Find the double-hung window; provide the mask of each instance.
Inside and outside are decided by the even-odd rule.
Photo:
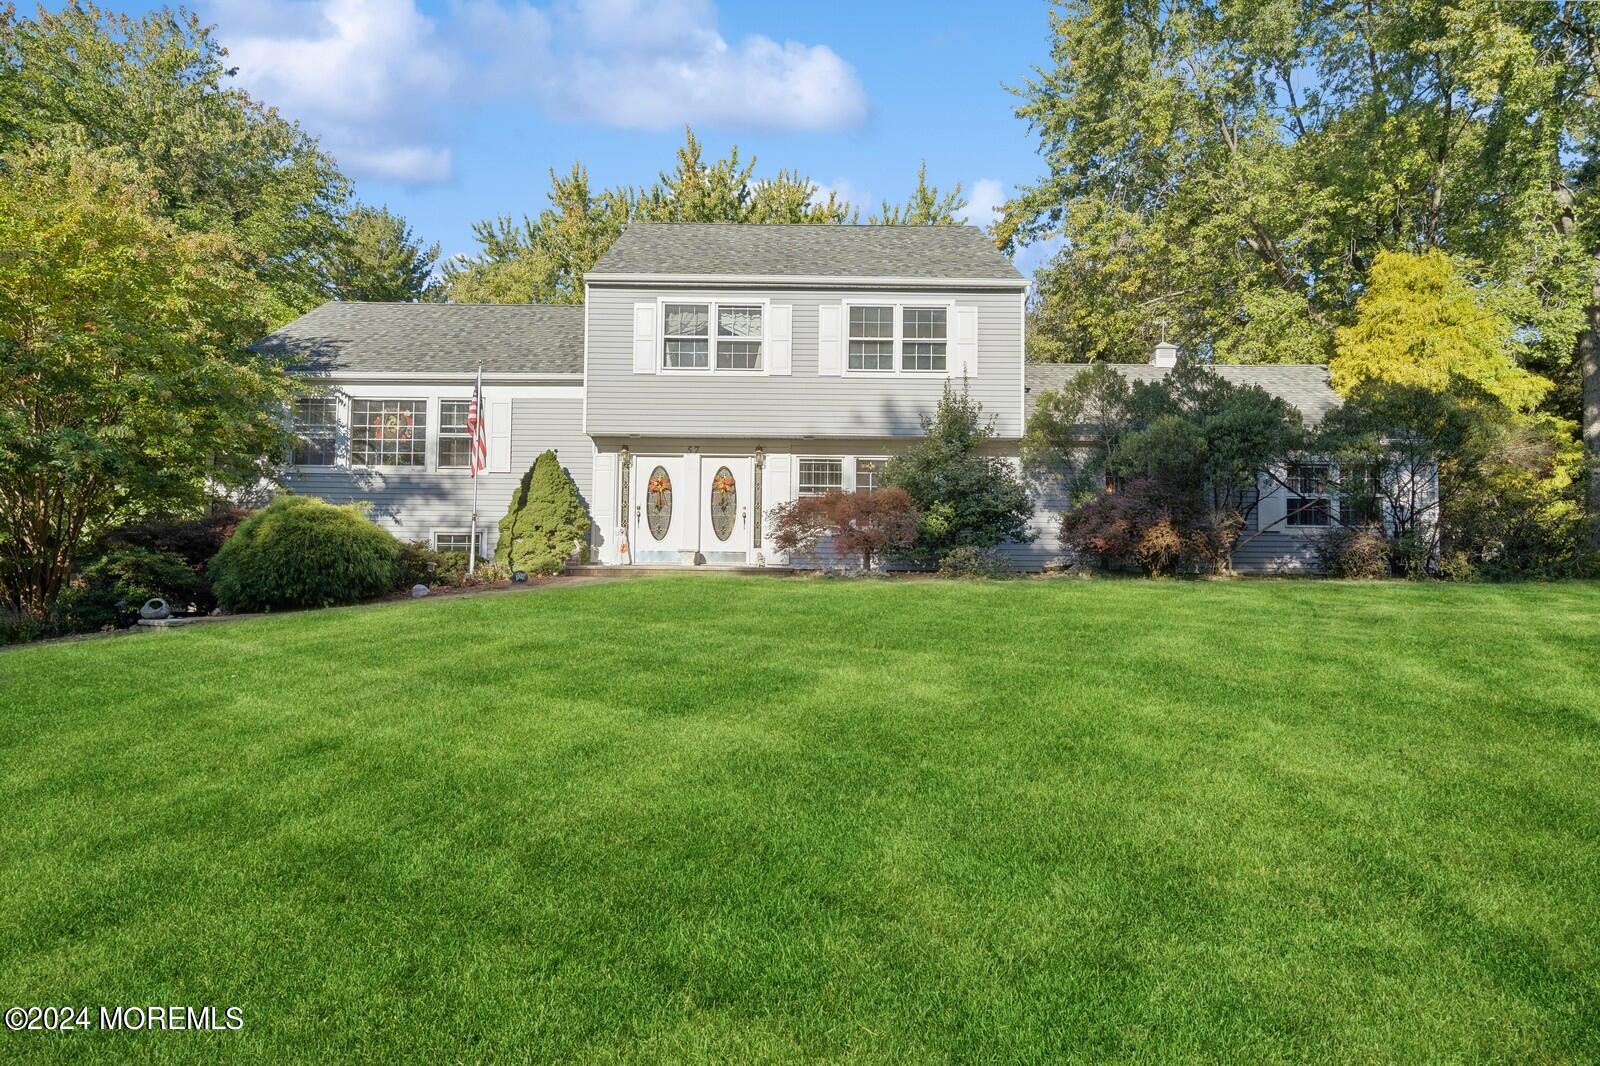
[[[902,369],[909,371],[923,371],[944,372],[947,367],[947,309],[942,307],[904,307],[902,311]]]
[[[853,372],[895,372],[944,374],[948,367],[948,333],[950,312],[948,306],[852,305],[847,307],[847,369]]]
[[[667,302],[663,307],[663,368],[670,370],[706,370],[757,371],[762,370],[764,326],[764,308],[761,304]]]
[[[1362,526],[1378,524],[1381,520],[1381,512],[1377,471],[1373,466],[1363,464],[1341,470],[1342,476],[1339,501],[1339,522],[1346,526]]]
[[[839,458],[800,458],[798,462],[798,491],[800,496],[818,496],[830,491],[843,489],[843,460]]]
[[[294,433],[293,463],[303,466],[333,466],[336,461],[336,444],[338,424],[338,402],[336,398],[318,396],[297,398],[294,405]]]
[[[1330,524],[1329,465],[1324,463],[1289,463],[1286,480],[1290,491],[1286,505],[1286,524],[1290,527],[1324,527]]]
[[[357,399],[352,401],[351,445],[352,463],[365,466],[426,466],[427,401],[419,399]]]
[[[718,370],[760,370],[762,363],[763,309],[758,305],[716,305],[717,336],[716,365]]]
[[[886,486],[884,476],[885,460],[876,458],[857,458],[855,462],[855,489],[859,492],[874,493]]]
[[[850,370],[869,371],[894,371],[894,322],[895,308],[891,306],[850,306],[849,311],[849,334],[848,365]]]
[[[470,466],[471,437],[467,425],[467,418],[470,400],[441,400],[437,465],[438,469],[464,469]]]

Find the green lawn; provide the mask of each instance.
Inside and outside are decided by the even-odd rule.
[[[1264,582],[854,582],[665,578],[356,608],[0,653],[0,1004],[240,1006],[239,1033],[0,1034],[0,1058],[156,1058],[724,1060],[1599,1060],[1600,1050],[1600,586],[1493,587]]]

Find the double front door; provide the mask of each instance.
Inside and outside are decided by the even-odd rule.
[[[631,540],[635,562],[704,562],[712,564],[744,564],[750,562],[754,549],[752,509],[757,506],[754,491],[754,466],[751,457],[691,454],[670,456],[637,456],[633,464]]]

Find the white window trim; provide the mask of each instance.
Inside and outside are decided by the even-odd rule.
[[[1289,490],[1286,484],[1272,482],[1273,493],[1281,503],[1281,517],[1272,528],[1277,531],[1296,536],[1319,536],[1339,526],[1339,502],[1333,484],[1338,475],[1336,465],[1330,460],[1306,458],[1290,460],[1282,465],[1279,472],[1284,483],[1289,481],[1290,469],[1297,465],[1325,466],[1328,470],[1328,493],[1323,497],[1310,496]],[[1289,501],[1295,498],[1327,498],[1329,522],[1319,525],[1290,525],[1289,520]],[[1258,500],[1256,507],[1257,521],[1259,526],[1261,504]]]
[[[846,491],[854,492],[860,490],[857,480],[858,473],[857,464],[861,461],[870,461],[883,464],[888,462],[888,456],[863,454],[848,456],[848,471],[846,479],[847,486]]]
[[[848,493],[858,491],[856,464],[862,460],[887,463],[890,457],[882,454],[809,454],[794,453],[791,458],[794,465],[795,490],[798,499],[801,495],[800,490],[799,464],[803,461],[838,461],[841,465],[841,482],[838,490]]]
[[[338,394],[296,397],[291,403],[289,412],[292,432],[299,437],[298,402],[307,399],[326,400],[333,404],[332,442],[333,446],[333,462],[324,464],[316,463],[297,463],[294,458],[296,449],[295,442],[290,443],[288,458],[289,464],[301,470],[333,470],[342,468],[341,457],[346,445],[340,438],[348,436],[349,418],[346,405]]]
[[[853,457],[837,455],[795,454],[792,459],[795,465],[794,470],[796,499],[813,498],[823,494],[805,492],[801,484],[800,463],[809,461],[840,462],[840,480],[839,491],[853,491],[848,486],[853,484],[854,477],[853,468]]]
[[[844,302],[842,311],[840,364],[842,375],[870,378],[903,377],[933,379],[944,379],[958,376],[955,330],[956,326],[956,301],[941,299],[897,299],[893,300],[851,299]],[[851,369],[850,364],[850,311],[852,307],[886,307],[893,307],[893,368],[889,370]],[[906,308],[943,308],[946,312],[946,368],[942,370],[917,370],[904,368],[903,335],[903,313]]]
[[[655,347],[657,374],[697,376],[723,374],[744,377],[770,376],[771,348],[771,297],[691,294],[674,294],[657,298]],[[719,306],[736,307],[760,307],[762,316],[761,349],[760,367],[752,369],[717,368],[717,318]],[[708,366],[704,368],[669,367],[666,362],[666,308],[668,304],[708,304]]]
[[[438,528],[430,531],[430,547],[435,551],[440,551],[438,544],[440,536],[461,536],[471,539],[471,528]],[[487,529],[481,527],[478,531],[478,554],[480,559],[485,557],[487,534]]]
[[[373,396],[352,394],[349,399],[348,437],[349,441],[349,468],[366,470],[418,472],[434,472],[434,447],[437,422],[437,398],[428,396]],[[424,405],[425,435],[422,464],[408,465],[358,463],[355,458],[354,426],[355,422],[354,405],[361,401],[382,402],[420,402]]]
[[[470,475],[470,462],[466,465],[445,467],[440,464],[440,442],[443,435],[442,405],[446,402],[470,402],[473,396],[469,392],[462,395],[440,395],[433,398],[431,405],[431,414],[429,432],[429,459],[427,469],[431,472]]]

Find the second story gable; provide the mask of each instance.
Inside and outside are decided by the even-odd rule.
[[[586,431],[594,436],[849,437],[914,436],[949,382],[965,380],[1003,438],[1019,437],[1023,422],[1024,304],[1027,282],[976,228],[633,223],[586,278]]]

